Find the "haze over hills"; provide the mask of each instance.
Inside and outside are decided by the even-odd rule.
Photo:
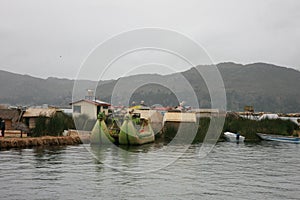
[[[43,79],[30,76],[17,74],[4,71],[0,70],[0,103],[8,104],[13,105],[39,105],[46,104],[63,106],[67,106],[72,100],[72,93],[74,82],[73,80],[65,79],[51,78]],[[81,96],[85,96],[85,88],[95,87],[96,82],[90,81],[81,81],[81,87],[84,88]]]
[[[287,112],[300,112],[300,92],[298,87],[300,80],[300,72],[290,68],[286,68],[264,63],[259,63],[244,65],[232,63],[220,63],[217,66],[223,78],[226,91],[227,101],[227,110],[242,111],[245,105],[253,105],[256,111]],[[143,99],[148,105],[158,104],[165,105],[175,105],[179,103],[175,95],[171,90],[175,88],[180,95],[186,97],[186,101],[189,102],[190,95],[187,93],[185,85],[178,84],[178,77],[184,77],[189,82],[197,95],[200,107],[210,107],[210,97],[205,83],[201,76],[193,68],[184,72],[164,76],[155,74],[139,75],[121,78],[116,80],[101,82],[97,89],[96,96],[101,97],[101,100],[110,101],[112,92],[117,84],[121,84],[124,90],[116,92],[115,96],[121,104],[125,103],[123,98],[128,92],[130,88],[141,85],[144,85],[136,88],[130,100],[138,102]],[[59,106],[67,106],[72,100],[72,95],[74,80],[52,78],[44,79],[37,78],[26,75],[20,75],[4,71],[0,71],[0,103],[5,103],[13,105],[36,105],[47,104]],[[93,89],[97,83],[94,81],[81,81],[76,84],[80,86],[80,92],[76,94],[77,98],[84,97],[87,89]],[[156,80],[164,80],[168,87],[156,84],[140,84],[146,80]],[[208,68],[211,66],[197,66],[197,68]]]

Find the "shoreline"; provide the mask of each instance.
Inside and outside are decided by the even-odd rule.
[[[0,137],[0,150],[5,150],[13,148],[20,148],[18,149],[46,146],[57,146],[74,145],[78,145],[83,143],[80,137],[78,136],[43,136],[41,137],[37,137],[17,138],[6,138]]]

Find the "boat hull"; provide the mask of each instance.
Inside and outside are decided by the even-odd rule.
[[[91,133],[91,143],[92,145],[96,145],[107,144],[116,143],[115,137],[114,139],[109,133],[109,131],[104,121],[105,120],[97,120],[96,124],[95,124]]]
[[[237,134],[229,132],[226,132],[225,131],[224,136],[226,140],[226,141],[230,142],[234,142],[236,143],[240,142],[244,142],[245,138],[245,137],[240,135],[238,141],[237,138]]]
[[[133,124],[132,120],[125,120],[122,125],[120,129],[119,138],[119,144],[124,145],[140,145],[148,143],[154,142],[155,138],[154,133],[150,125],[149,126],[149,130],[145,132],[139,133],[141,132],[137,131]]]
[[[294,143],[299,144],[300,142],[300,138],[298,137],[286,137],[278,135],[274,135],[259,133],[256,134],[263,140],[272,141],[281,142],[290,143]]]

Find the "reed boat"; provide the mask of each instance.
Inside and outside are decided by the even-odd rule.
[[[91,137],[90,140],[92,145],[108,144],[115,143],[116,143],[116,139],[111,135],[107,127],[104,119],[105,119],[103,112],[98,115],[98,118],[93,128],[91,133]]]
[[[154,133],[151,126],[149,122],[149,120],[145,119],[142,120],[140,129],[136,129],[133,122],[131,114],[126,114],[124,118],[124,122],[120,128],[119,139],[119,144],[124,145],[140,145],[148,143],[154,142],[155,138]]]

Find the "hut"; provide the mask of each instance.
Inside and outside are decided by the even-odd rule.
[[[6,130],[10,130],[14,129],[17,123],[21,118],[20,114],[21,114],[19,110],[15,109],[14,110],[8,109],[0,109],[0,118],[4,120],[5,122],[5,124]]]
[[[43,116],[50,118],[52,116],[58,112],[62,112],[62,111],[56,108],[28,108],[23,115],[23,122],[31,129],[35,128],[36,120],[38,117]]]

